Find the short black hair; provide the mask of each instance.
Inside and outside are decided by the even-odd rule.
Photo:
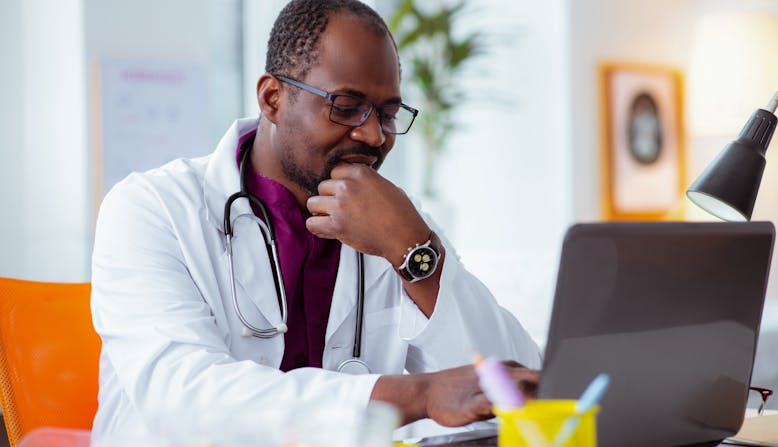
[[[346,13],[356,17],[377,33],[388,35],[395,46],[394,40],[385,22],[376,11],[358,0],[292,0],[282,9],[273,26],[268,42],[265,71],[275,75],[282,75],[302,80],[317,61],[319,56],[318,42],[321,35],[325,30],[331,16],[336,13]]]

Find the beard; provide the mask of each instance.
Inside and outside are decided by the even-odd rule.
[[[295,151],[288,147],[282,151],[281,164],[282,170],[285,176],[313,196],[318,195],[318,187],[321,182],[330,178],[332,169],[340,163],[343,162],[342,157],[349,155],[360,154],[370,156],[374,156],[378,159],[371,167],[378,171],[384,160],[384,154],[377,148],[364,145],[360,145],[337,150],[331,153],[325,162],[325,166],[322,172],[316,172],[300,163],[295,156]],[[306,148],[305,150],[311,153],[316,153],[317,149]]]

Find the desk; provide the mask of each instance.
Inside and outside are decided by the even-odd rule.
[[[477,430],[463,432],[452,434],[440,435],[424,438],[420,441],[414,440],[421,447],[497,447],[497,441],[496,432],[497,424],[489,424],[489,426],[483,425]],[[687,446],[685,447],[700,447],[704,446],[708,447],[723,446],[754,445],[723,442],[719,444],[714,443],[698,444]],[[756,409],[746,409],[746,418],[756,417]],[[765,411],[765,415],[778,415],[778,411],[775,410],[771,411]]]

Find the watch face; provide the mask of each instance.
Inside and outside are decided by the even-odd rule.
[[[434,273],[437,262],[437,255],[433,249],[429,247],[419,247],[410,252],[407,268],[408,272],[415,278],[425,278]]]

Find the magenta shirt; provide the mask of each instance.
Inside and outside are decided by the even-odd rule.
[[[291,192],[280,184],[255,172],[246,172],[246,185],[249,191],[264,203],[275,231],[279,260],[288,303],[288,331],[284,335],[285,347],[280,369],[286,371],[303,367],[322,367],[322,359],[326,329],[339,262],[341,243],[337,240],[319,238],[308,231],[304,223],[310,215],[306,210],[301,210]],[[240,149],[243,144],[252,144],[256,131],[241,137],[237,149],[238,165]],[[262,217],[260,210],[252,204],[255,215]]]

